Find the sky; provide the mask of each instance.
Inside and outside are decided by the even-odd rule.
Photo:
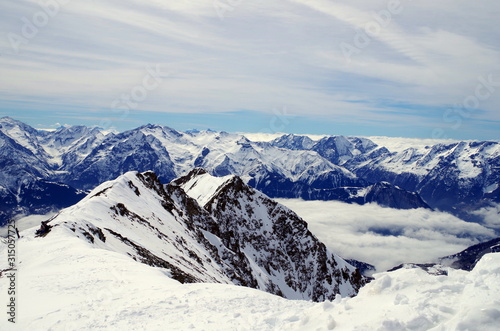
[[[0,15],[0,116],[10,116],[38,128],[53,128],[63,124],[97,126],[123,131],[148,123],[162,124],[180,130],[209,128],[231,132],[277,132],[374,136],[498,140],[500,129],[500,31],[496,26],[500,11],[500,2],[493,0],[476,2],[461,0],[420,1],[400,0],[208,0],[148,1],[120,0],[2,0]]]

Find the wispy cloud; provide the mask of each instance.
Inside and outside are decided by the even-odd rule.
[[[400,8],[376,34],[370,35],[370,43],[347,61],[340,45],[354,42],[357,34],[364,31],[367,23],[374,22],[374,15],[388,9],[388,1],[347,1],[312,0],[274,1],[243,1],[236,3],[221,18],[212,1],[90,1],[76,0],[60,2],[60,8],[37,28],[35,15],[44,16],[43,2],[9,0],[4,2],[0,18],[0,72],[0,99],[8,101],[38,100],[43,104],[48,96],[69,109],[76,107],[107,108],[119,94],[137,84],[142,79],[146,65],[160,64],[171,71],[171,75],[148,98],[137,111],[206,113],[248,110],[271,114],[273,108],[286,104],[297,116],[320,116],[327,121],[352,124],[357,121],[385,128],[383,122],[409,124],[426,132],[430,126],[450,126],[441,116],[447,108],[473,93],[479,76],[500,73],[500,32],[494,29],[500,8],[500,4],[491,0],[475,4],[452,1],[400,1]],[[462,130],[477,130],[481,120],[499,120],[500,86],[494,86],[498,90],[481,103]],[[31,22],[38,31],[31,36],[22,35]],[[391,111],[390,105],[399,104],[409,105],[398,113]],[[14,34],[23,40],[14,47],[12,41]],[[431,117],[427,109],[435,109]]]

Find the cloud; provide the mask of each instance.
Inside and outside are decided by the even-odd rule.
[[[485,207],[471,213],[474,215],[480,216],[483,220],[485,226],[493,228],[498,229],[500,228],[500,204],[496,203],[492,203],[491,206]]]
[[[500,5],[492,0],[480,5],[447,0],[438,2],[427,0],[416,2],[401,0],[401,9],[378,33],[371,36],[371,42],[347,61],[340,45],[344,43],[353,43],[357,34],[374,21],[374,14],[388,9],[388,1],[330,1],[324,0],[264,1],[130,1],[126,3],[114,0],[93,1],[73,0],[60,7],[56,14],[14,50],[8,36],[14,34],[21,36],[26,20],[33,22],[34,15],[44,11],[37,1],[11,1],[6,2],[0,16],[0,51],[2,55],[0,83],[0,98],[9,103],[30,100],[62,105],[69,109],[81,107],[108,108],[114,99],[140,83],[146,71],[146,66],[160,64],[169,70],[161,85],[136,107],[136,111],[209,113],[245,110],[272,113],[272,109],[285,105],[297,115],[323,117],[326,121],[350,123],[361,120],[378,126],[397,125],[409,122],[424,129],[432,125],[449,125],[440,118],[447,107],[462,100],[475,91],[478,77],[500,72],[498,40],[500,33],[494,28]],[[500,93],[493,93],[487,100],[483,100],[472,118],[484,120],[500,120],[497,110]],[[219,2],[227,5],[222,15],[216,6]],[[470,131],[481,124],[469,119]]]
[[[458,252],[472,245],[495,237],[494,231],[478,224],[465,222],[447,213],[432,211],[423,209],[401,210],[381,207],[375,204],[360,205],[350,204],[334,201],[306,201],[294,199],[276,199],[281,203],[292,209],[309,224],[309,229],[334,252],[345,258],[352,258],[375,265],[378,271],[386,270],[402,263],[420,263],[433,262],[438,258]]]

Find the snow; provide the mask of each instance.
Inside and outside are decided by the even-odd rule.
[[[433,276],[420,269],[403,269],[395,272],[377,274],[375,281],[363,288],[358,296],[352,299],[342,300],[339,305],[330,308],[332,318],[336,323],[336,330],[358,329],[365,330],[496,330],[500,322],[499,267],[500,254],[490,254],[485,256],[477,267],[472,272],[449,270],[449,276]],[[318,320],[322,318],[319,309],[311,308],[306,314],[310,313],[315,314],[310,325],[306,325],[304,329],[315,326]]]
[[[269,142],[286,134],[284,133],[250,133],[238,132],[235,134],[238,134],[246,137],[247,138],[251,141],[256,142]]]
[[[374,169],[378,168],[385,171],[396,174],[410,173],[415,175],[422,180],[428,175],[443,166],[442,160],[449,159],[454,160],[449,164],[445,164],[446,167],[454,167],[458,170],[456,180],[468,183],[476,178],[480,178],[489,161],[498,156],[500,151],[497,143],[489,146],[483,142],[469,141],[459,141],[448,139],[395,138],[391,137],[363,137],[365,144],[371,141],[376,144],[387,148],[392,154],[373,159],[362,160],[355,166],[349,166],[350,170],[355,172],[356,168],[367,166]],[[363,153],[352,145],[358,137],[297,135],[306,136],[316,142],[325,137],[335,139],[335,150],[341,155],[337,161],[339,165],[347,164],[353,157],[359,156]],[[254,141],[268,141],[272,138],[276,138],[281,135],[261,134],[252,134],[244,133],[245,136]],[[315,169],[316,173],[320,169],[316,165]]]
[[[400,137],[372,136],[345,136],[352,138],[356,137],[369,139],[379,146],[385,147],[392,152],[401,152],[409,148],[413,148],[419,150],[421,150],[428,146],[432,146],[438,144],[443,144],[447,145],[459,142],[459,140],[449,139],[416,138]],[[243,135],[253,142],[268,142],[287,134],[285,133],[248,133],[238,132],[237,134]],[[335,137],[333,135],[298,134],[297,136],[304,136],[309,138],[314,141],[318,141],[326,137]],[[471,140],[467,142],[474,142]]]
[[[320,260],[327,259],[331,263],[327,268],[331,270],[331,265],[336,265],[336,270],[340,269],[348,274],[354,273],[354,269],[339,257],[329,251],[324,255],[315,255],[314,245],[318,244],[315,238],[304,229],[306,225],[284,206],[274,203],[265,195],[248,187],[244,190],[231,191],[235,187],[224,185],[230,181],[204,174],[190,175],[190,180],[180,186],[192,197],[198,197],[199,203],[209,209],[213,209],[220,212],[224,210],[225,217],[219,217],[218,221],[223,223],[230,228],[239,227],[230,232],[235,239],[239,241],[243,252],[248,259],[251,272],[261,289],[277,288],[288,299],[304,299],[316,297],[315,288],[324,288],[318,283],[313,290],[312,283],[303,279],[324,279],[320,272],[316,273],[315,264]],[[339,286],[341,295],[348,296],[358,292],[350,281],[335,276],[333,282]],[[300,223],[302,231],[277,231],[276,225],[283,221],[283,217],[287,217],[285,228],[292,227]],[[289,245],[288,240],[294,241],[297,252],[289,255],[284,247]],[[338,293],[334,286],[326,285],[324,295],[330,296]],[[208,235],[209,240],[220,250],[221,244],[212,236]],[[224,199],[236,199],[232,204],[226,204]],[[270,256],[274,256],[273,265],[269,266]],[[194,195],[192,191],[193,185],[195,190],[202,186]],[[296,259],[298,255],[309,257],[302,259]],[[225,207],[218,208],[220,200]],[[230,197],[226,197],[227,192],[232,192]],[[219,192],[225,192],[221,197]],[[203,197],[206,193],[209,199]],[[210,200],[210,206],[206,205]]]
[[[458,140],[448,139],[417,138],[395,137],[373,136],[368,136],[363,138],[369,139],[379,146],[383,146],[392,152],[401,152],[409,148],[413,148],[417,150],[422,150],[428,146],[432,146],[438,144],[442,144],[447,145],[459,142]]]
[[[162,269],[146,266],[118,253],[96,248],[77,238],[67,236],[62,232],[51,234],[57,236],[51,241],[33,236],[34,229],[21,231],[22,238],[17,242],[19,263],[16,325],[9,323],[4,315],[0,320],[0,330],[91,330],[95,329],[120,330],[344,330],[467,330],[497,331],[500,321],[500,254],[486,254],[471,272],[450,270],[448,276],[432,276],[419,269],[402,269],[394,272],[376,274],[374,281],[363,288],[356,298],[338,298],[332,302],[315,303],[298,300],[287,300],[261,291],[225,284],[181,284],[169,278]],[[0,280],[0,292],[5,303],[8,280],[4,275]],[[1,244],[0,256],[6,256],[6,246]],[[5,258],[0,268],[4,269]]]
[[[446,187],[448,181],[463,188],[464,194],[453,199],[466,199],[469,191],[472,199],[479,200],[470,189],[476,187],[486,188],[497,183],[495,160],[500,156],[500,144],[484,142],[457,142],[453,140],[442,140],[378,137],[368,137],[376,143],[389,148],[393,153],[387,154],[382,150],[376,151],[371,141],[365,138],[317,135],[283,136],[283,143],[305,140],[299,137],[308,137],[316,142],[325,137],[324,144],[318,147],[324,157],[313,151],[279,148],[268,143],[271,139],[282,136],[282,133],[249,133],[237,134],[222,132],[203,131],[190,133],[182,133],[161,125],[148,125],[123,133],[119,136],[105,136],[102,131],[79,126],[62,128],[50,133],[41,133],[20,122],[3,118],[2,130],[12,136],[20,143],[39,152],[34,160],[15,160],[28,163],[35,168],[24,178],[32,180],[29,176],[35,170],[41,173],[44,178],[67,183],[82,189],[90,189],[104,180],[110,179],[119,174],[117,169],[132,170],[155,170],[161,178],[171,179],[185,174],[195,167],[202,167],[212,174],[221,175],[233,174],[241,177],[247,182],[252,181],[256,187],[263,188],[264,180],[271,176],[305,184],[324,182],[326,186],[345,185],[356,185],[356,173],[371,180],[371,175],[397,183],[406,189],[420,191],[424,198],[431,206],[435,206],[443,189],[429,194],[428,187],[436,182],[438,187]],[[19,182],[11,176],[2,179],[4,186],[14,193]],[[127,156],[135,151],[134,161],[138,169],[131,168]],[[153,147],[151,151],[136,149],[143,144]],[[312,148],[311,140],[306,139],[305,148]],[[333,160],[326,160],[332,154],[341,153]],[[297,191],[286,194],[301,194]],[[326,183],[329,178],[335,179]]]
[[[254,133],[238,132],[237,134],[243,135],[253,142],[269,142],[275,139],[287,134],[288,133]],[[306,134],[297,134],[297,136],[304,136],[309,138],[314,141],[318,141],[326,137],[331,137],[331,135]]]
[[[205,206],[211,199],[221,186],[225,183],[231,180],[234,176],[215,177],[208,174],[204,174],[195,177],[191,180],[183,185],[184,191],[192,198],[198,201],[201,206]]]
[[[6,121],[4,117],[1,122],[7,125],[2,126],[1,130],[5,134],[14,140],[19,144],[25,148],[36,154],[38,153],[38,148],[36,138],[22,128],[16,122]]]
[[[72,231],[71,226],[110,228],[120,227],[124,236],[137,243],[147,240],[147,247],[155,254],[185,270],[196,272],[202,280],[231,283],[209,262],[204,262],[203,270],[192,266],[179,251],[179,246],[172,242],[166,245],[159,233],[172,234],[188,243],[186,249],[207,261],[209,255],[205,248],[190,236],[179,222],[180,213],[166,214],[160,200],[138,181],[134,172],[117,181],[104,183],[79,204],[62,211],[52,224],[57,225],[46,238],[34,238],[35,225],[50,216],[33,216],[17,221],[22,237],[17,243],[18,265],[17,293],[18,313],[16,326],[8,323],[5,315],[0,320],[0,330],[90,330],[94,329],[123,330],[136,329],[161,330],[398,330],[497,330],[500,323],[500,254],[486,254],[471,272],[448,269],[448,276],[430,275],[419,269],[406,268],[390,273],[377,273],[373,282],[365,286],[356,298],[341,298],[318,304],[301,300],[286,300],[261,291],[225,284],[181,284],[171,278],[171,273],[168,269],[150,267],[132,260],[133,250],[108,233],[106,243],[96,240],[94,245]],[[495,233],[480,224],[466,223],[448,214],[421,209],[408,211],[391,210],[373,205],[358,206],[332,202],[279,201],[291,207],[308,221],[310,230],[333,251],[343,256],[375,264],[380,271],[403,262],[430,262],[438,257],[455,253]],[[307,178],[308,174],[339,169],[309,151],[291,151],[248,141],[237,134],[202,132],[194,134],[179,134],[165,127],[145,126],[140,131],[159,141],[176,163],[176,173],[182,174],[191,169],[194,161],[207,147],[210,151],[202,166],[214,167],[226,161],[237,173],[248,174],[262,167],[285,174],[292,179]],[[454,161],[462,179],[480,176],[472,156],[482,159],[499,157],[499,145],[474,148],[469,142],[450,148],[443,148],[457,142],[401,138],[369,137],[375,142],[397,153],[382,162],[382,166],[396,173],[411,172],[425,176],[441,159],[456,153]],[[72,153],[79,161],[104,139],[102,132],[94,135],[95,140],[75,139],[58,148],[54,140],[31,137],[14,122],[4,130],[31,151],[42,147],[52,163],[61,163],[63,153]],[[196,178],[183,188],[203,206],[232,176],[216,178],[207,175]],[[259,252],[246,245],[244,251],[261,286],[271,279],[292,298],[301,298],[291,289],[256,264]],[[129,222],[118,214],[110,218],[111,202],[127,200],[127,210],[144,216],[153,226]],[[485,225],[498,226],[499,206],[491,206],[476,212],[485,217]],[[243,134],[251,141],[269,141],[283,134]],[[8,280],[4,273],[0,278],[0,299],[7,303]],[[203,230],[203,236],[219,250],[225,249],[217,236]],[[257,218],[266,213],[265,206],[258,203],[252,206]],[[7,248],[3,240],[0,244],[0,256],[7,257]],[[499,184],[488,182],[484,192],[494,191]],[[265,218],[261,230],[269,230],[273,224]],[[142,193],[140,200],[130,188],[130,182]],[[7,268],[7,258],[1,258],[0,271]],[[325,136],[307,136],[316,141]],[[63,173],[67,170],[60,169],[53,172]],[[393,232],[383,236],[382,231]]]
[[[364,282],[360,279],[351,280],[350,276],[356,271],[324,248],[309,232],[305,231],[306,224],[286,208],[275,203],[259,192],[247,187],[240,181],[231,186],[225,185],[225,178],[214,177],[202,172],[194,172],[188,177],[180,180],[185,186],[194,190],[202,203],[212,200],[212,206],[219,201],[227,207],[214,209],[224,213],[211,213],[189,199],[179,186],[163,186],[152,172],[141,173],[129,172],[114,180],[103,183],[77,204],[61,211],[50,220],[51,229],[44,241],[57,240],[57,235],[75,236],[97,248],[118,253],[140,262],[163,267],[165,273],[182,282],[199,282],[244,284],[274,293],[281,294],[289,298],[321,300],[324,296],[331,299],[337,292],[346,297],[355,294]],[[321,261],[327,261],[327,271],[311,275],[310,271]],[[301,231],[280,231],[275,228],[277,224],[285,229],[295,228]],[[247,254],[249,261],[239,259],[239,253]],[[229,236],[236,239],[232,245],[226,240]],[[290,243],[297,244],[294,251],[288,249]],[[236,201],[226,204],[233,195]],[[254,278],[247,274],[254,270]],[[237,181],[232,175],[227,180]],[[172,194],[168,196],[164,189]]]
[[[249,178],[248,174],[253,173],[257,175],[265,170],[272,171],[285,175],[295,181],[308,173],[319,173],[329,170],[337,170],[347,176],[354,177],[349,171],[340,168],[319,157],[316,152],[304,151],[292,151],[271,146],[267,144],[260,144],[251,141],[241,134],[233,134],[222,132],[205,131],[193,133],[180,133],[172,134],[172,129],[159,126],[141,128],[140,131],[147,136],[154,137],[168,152],[175,166],[175,173],[179,176],[187,174],[195,165],[195,160],[201,163],[195,166],[211,170],[221,166],[236,175]],[[203,154],[204,149],[207,153]]]
[[[491,193],[497,189],[499,185],[497,184],[499,183],[496,183],[492,184],[484,188],[483,192],[486,193]]]
[[[133,248],[111,234],[109,228],[134,243],[147,243],[147,249],[156,256],[176,266],[182,271],[188,273],[201,280],[214,282],[229,283],[229,279],[225,277],[214,263],[205,263],[201,266],[197,266],[196,262],[185,259],[187,252],[194,254],[203,260],[209,259],[210,254],[207,253],[206,248],[193,238],[193,234],[187,231],[184,225],[163,207],[161,198],[155,191],[148,188],[138,177],[136,172],[128,172],[116,180],[103,183],[77,204],[61,211],[51,223],[54,227],[50,234],[63,232],[69,235],[78,235],[84,240],[86,231],[97,228],[104,231],[106,238],[105,244],[96,237],[93,244],[100,248],[135,257],[137,253]],[[126,214],[118,213],[118,204],[123,202],[126,206],[126,212],[130,215],[137,215],[128,218]]]
[[[365,138],[371,140],[376,144],[387,148],[392,152],[401,152],[409,148],[422,149],[427,146],[431,146],[437,144],[451,144],[459,142],[458,140],[448,139],[415,138],[399,137],[373,136],[355,136],[361,138]],[[239,132],[235,134],[243,135],[253,142],[268,142],[287,134],[285,133],[255,133]],[[326,137],[334,137],[334,135],[299,134],[296,136],[304,136],[309,138],[314,141],[318,141]],[[351,137],[356,137],[354,136],[348,136]]]

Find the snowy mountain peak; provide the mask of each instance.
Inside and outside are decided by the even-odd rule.
[[[291,134],[286,134],[273,140],[273,145],[283,148],[288,148],[294,150],[303,150],[312,148],[315,143],[312,139],[306,136],[302,136]]]
[[[310,299],[317,301],[334,298],[336,293],[346,296],[353,296],[366,281],[357,270],[341,258],[330,252],[307,228],[307,223],[298,217],[294,212],[272,200],[260,192],[247,185],[237,176],[214,177],[198,170],[198,174],[191,173],[188,180],[181,179],[183,189],[192,197],[197,199],[204,208],[217,220],[221,239],[224,246],[250,261],[251,273],[247,282],[257,281],[258,288],[289,298],[298,299]],[[315,279],[315,285],[311,285],[310,279]],[[201,192],[208,193],[205,197]]]
[[[34,130],[29,126],[22,122],[12,118],[8,116],[5,116],[0,118],[0,125],[2,125],[2,129],[5,126],[11,126],[9,127],[19,126],[29,130],[29,131]]]
[[[45,154],[45,151],[40,147],[38,136],[39,132],[30,126],[20,121],[13,119],[9,117],[4,117],[0,119],[0,131],[12,139],[18,144],[29,150],[35,154],[41,153]]]
[[[205,206],[223,186],[235,178],[235,176],[231,175],[220,177],[216,177],[209,174],[202,168],[194,168],[189,174],[174,181],[170,184],[178,185],[185,191],[187,195],[196,200],[197,200],[200,206]]]
[[[178,137],[183,137],[183,134],[167,126],[160,125],[154,124],[148,124],[138,128],[137,131],[145,132],[148,133],[152,133],[156,132],[165,135],[180,138]]]

